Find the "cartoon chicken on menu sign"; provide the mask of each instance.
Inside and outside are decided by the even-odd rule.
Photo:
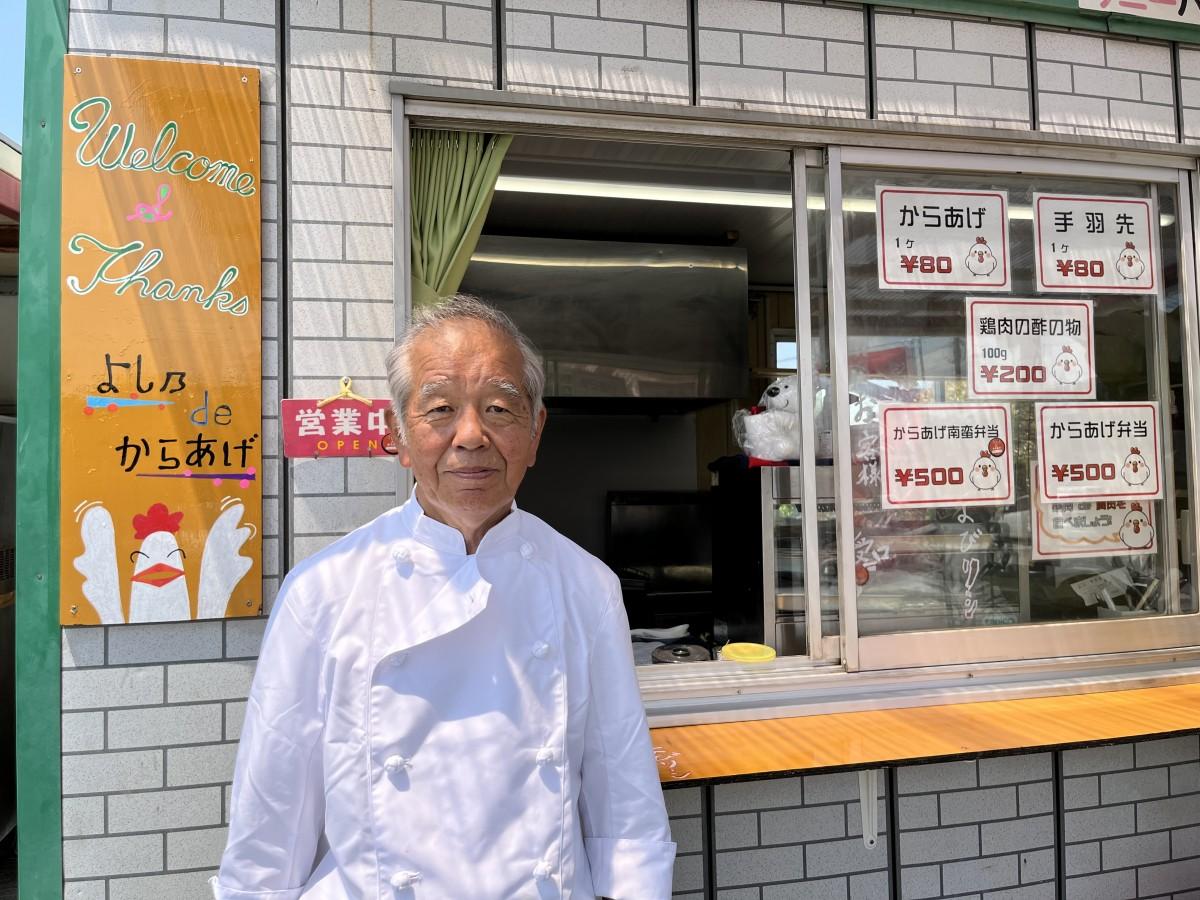
[[[259,87],[257,70],[195,63],[72,55],[65,58],[61,276],[61,622],[67,625],[173,621],[255,615],[262,610],[261,213],[259,171]]]

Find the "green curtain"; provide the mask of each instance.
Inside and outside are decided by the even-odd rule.
[[[457,291],[478,241],[491,202],[502,161],[513,135],[493,135],[470,132],[413,129],[411,135],[411,226],[412,300],[414,308],[434,305]]]

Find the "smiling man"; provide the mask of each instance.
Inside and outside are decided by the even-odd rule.
[[[491,900],[607,897],[616,900],[668,900],[674,854],[634,669],[618,580],[603,564],[513,503],[518,486],[534,462],[546,419],[538,354],[507,317],[473,298],[457,297],[418,315],[387,361],[402,463],[412,468],[417,485],[411,499],[302,563],[287,577],[272,614],[248,705],[233,787],[229,842],[212,889],[217,900],[434,900]]]

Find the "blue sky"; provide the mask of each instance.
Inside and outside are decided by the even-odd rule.
[[[0,131],[20,144],[24,70],[25,13],[26,0],[0,0],[0,47]]]

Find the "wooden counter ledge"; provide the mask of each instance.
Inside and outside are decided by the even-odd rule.
[[[663,783],[730,779],[824,769],[863,767],[1001,752],[1087,744],[1200,730],[1200,684],[1187,684],[1056,697],[994,701],[651,729],[652,738]]]

